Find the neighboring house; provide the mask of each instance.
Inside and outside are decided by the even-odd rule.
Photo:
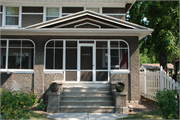
[[[151,71],[159,71],[160,69],[160,64],[158,63],[151,63],[153,64],[149,63],[145,63],[147,64],[141,64],[140,71],[143,71],[145,69]],[[167,70],[168,74],[173,74],[174,72],[174,65],[170,63],[168,63],[167,66]]]
[[[0,14],[2,18],[2,23],[0,28],[1,32],[1,86],[5,89],[17,89],[22,88],[25,92],[33,91],[40,97],[45,97],[50,84],[53,80],[62,81],[66,84],[76,84],[83,83],[96,85],[113,84],[119,81],[125,82],[125,89],[128,93],[127,100],[132,101],[140,101],[139,62],[139,40],[140,40],[154,31],[151,29],[124,20],[127,12],[132,6],[136,0],[55,0],[0,0],[2,4]]]
[[[180,83],[180,67],[179,60],[175,60],[174,62],[175,66],[175,73],[173,77],[176,81]]]

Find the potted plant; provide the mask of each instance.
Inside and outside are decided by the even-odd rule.
[[[59,87],[57,83],[55,82],[54,82],[50,84],[50,91],[53,92],[57,92],[59,89]]]
[[[116,91],[118,92],[122,92],[125,88],[125,84],[122,82],[118,82],[116,85]]]

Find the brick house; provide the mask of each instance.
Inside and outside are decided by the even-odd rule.
[[[98,86],[113,86],[118,81],[125,83],[125,89],[127,92],[127,98],[128,102],[132,101],[136,102],[140,100],[139,65],[139,41],[153,31],[152,29],[129,22],[125,20],[127,11],[131,8],[135,1],[136,0],[67,0],[17,0],[1,0],[1,7],[0,12],[1,20],[0,24],[1,36],[1,87],[5,89],[12,89],[14,90],[22,88],[25,92],[33,91],[40,97],[47,100],[47,94],[50,83],[54,81],[62,83],[66,86],[71,85],[71,87],[78,85],[85,86],[90,85],[95,87]]]

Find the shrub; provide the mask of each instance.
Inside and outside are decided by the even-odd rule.
[[[1,118],[4,119],[26,119],[28,118],[27,115],[29,113],[30,109],[30,107],[32,107],[35,102],[37,98],[37,96],[31,93],[31,94],[24,93],[22,90],[23,89],[16,91],[8,91],[1,89]]]
[[[177,96],[177,90],[173,90],[165,89],[162,91],[158,91],[156,95],[157,103],[158,107],[159,107],[158,109],[162,114],[163,119],[176,119],[180,118],[178,116],[178,100],[176,96]]]
[[[44,103],[42,98],[39,104],[38,102],[38,106],[37,104],[36,109],[41,110],[43,107],[44,109],[48,106],[45,104]]]

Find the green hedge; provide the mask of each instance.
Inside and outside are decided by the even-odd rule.
[[[36,103],[38,99],[37,100],[37,95],[36,95],[32,93],[28,94],[22,91],[22,89],[17,91],[9,91],[1,89],[1,119],[28,119],[27,115],[29,112],[31,107]]]
[[[177,119],[179,118],[178,113],[178,108],[179,110],[178,105],[177,92],[179,91],[175,90],[164,89],[163,91],[158,91],[156,95],[157,102],[158,108],[159,106],[158,110],[161,112],[163,119]]]

